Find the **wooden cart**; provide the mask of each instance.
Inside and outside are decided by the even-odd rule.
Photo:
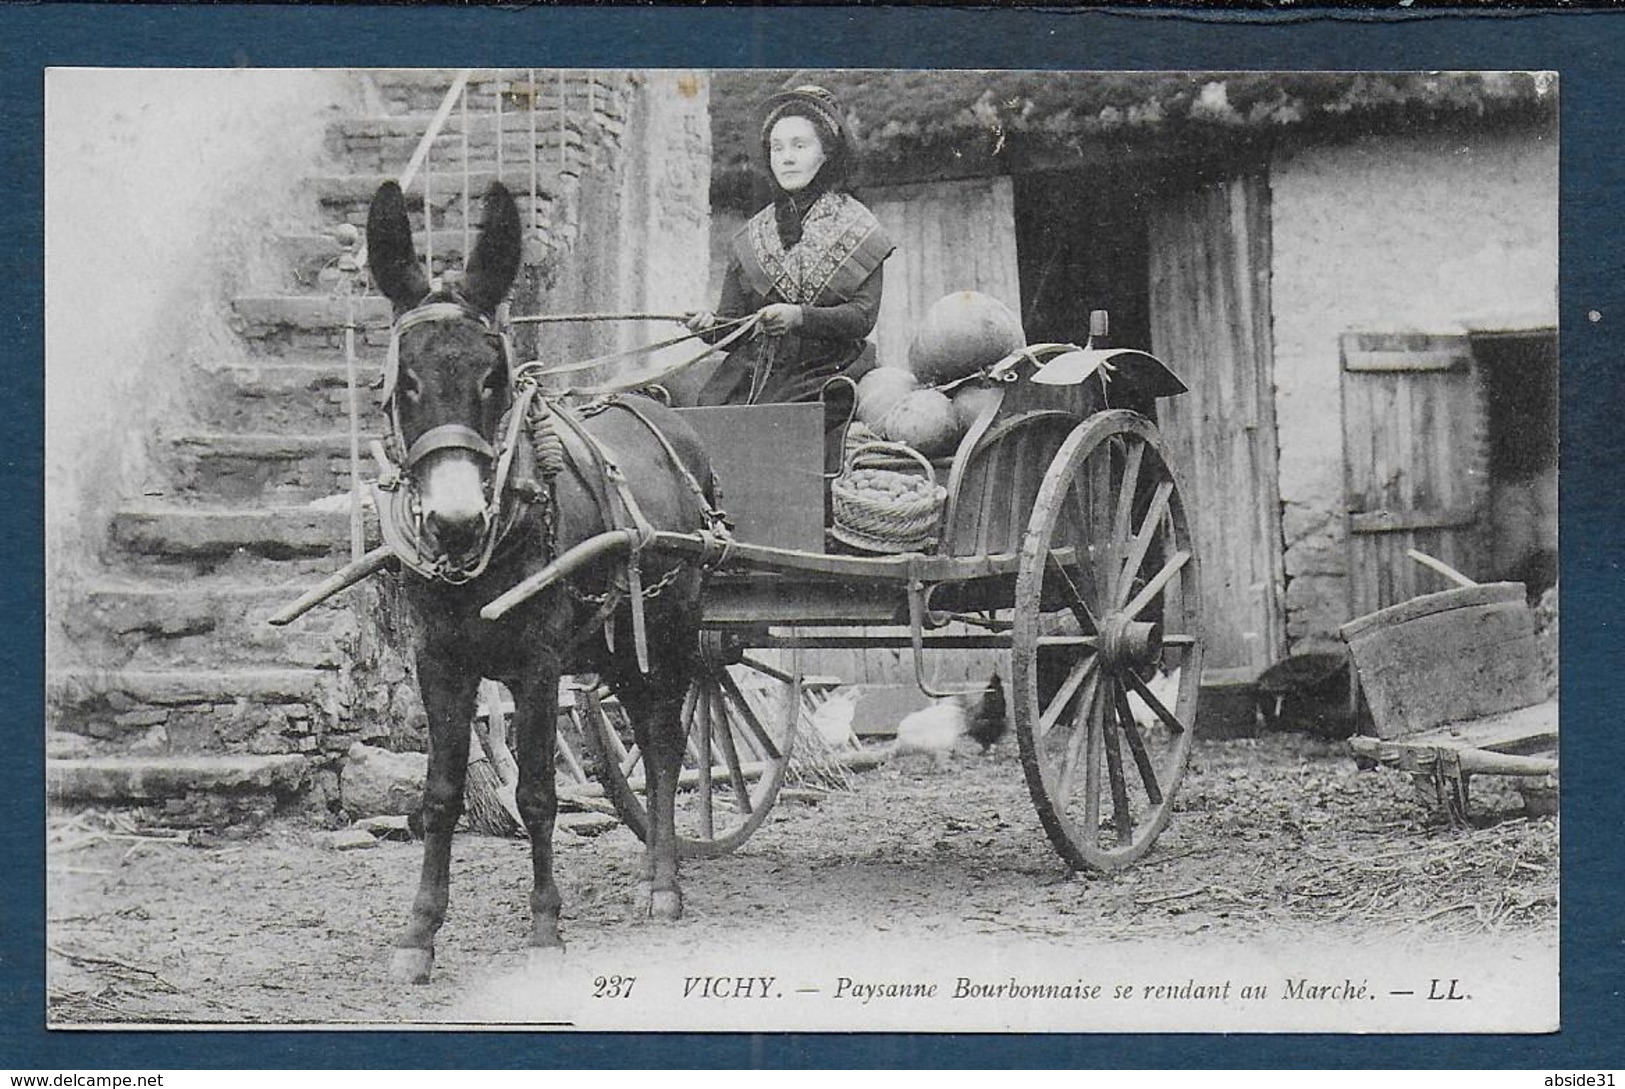
[[[1346,623],[1339,631],[1351,650],[1371,717],[1365,732],[1349,741],[1355,756],[1412,773],[1454,821],[1466,817],[1470,779],[1479,774],[1515,776],[1530,811],[1544,811],[1556,799],[1558,707],[1543,688],[1532,619],[1522,583],[1475,584],[1459,578],[1465,585],[1405,601]]]
[[[840,554],[825,547],[824,409],[816,404],[693,410],[692,419],[711,451],[736,538],[709,579],[701,650],[706,669],[684,698],[690,748],[678,813],[681,852],[699,857],[731,851],[762,824],[782,785],[805,704],[794,651],[836,647],[910,648],[921,688],[930,691],[925,651],[953,648],[996,652],[1011,683],[1011,718],[1031,796],[1052,843],[1073,867],[1116,868],[1142,857],[1168,822],[1190,751],[1202,661],[1199,567],[1179,478],[1155,426],[1140,410],[1186,388],[1161,362],[1141,352],[1049,344],[1023,350],[989,368],[979,380],[998,393],[951,455],[932,466],[947,495],[938,544],[932,551],[877,555]],[[637,756],[602,709],[589,713],[601,778],[620,816],[641,836],[648,825]],[[549,579],[564,578],[580,563],[627,545],[623,534],[604,534],[556,561]],[[716,561],[715,541],[663,532],[650,548]],[[1177,696],[1166,706],[1150,689],[1160,671],[1164,691],[1175,676]],[[850,628],[882,626],[855,636]]]

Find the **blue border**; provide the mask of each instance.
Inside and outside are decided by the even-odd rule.
[[[1625,15],[1613,13],[1202,13],[871,8],[718,9],[556,8],[167,7],[50,5],[0,8],[0,267],[14,300],[0,318],[9,395],[0,400],[0,494],[7,495],[0,608],[15,636],[0,643],[10,744],[0,777],[0,856],[16,876],[0,897],[0,1066],[45,1069],[137,1068],[734,1067],[1362,1067],[1583,1069],[1625,1064],[1625,885],[1617,803],[1625,776],[1625,730],[1608,687],[1619,659],[1620,572],[1625,549],[1614,491],[1625,431],[1615,418],[1624,402],[1625,246],[1625,159],[1616,143],[1625,97],[1617,61],[1625,52]],[[50,65],[239,66],[539,66],[1555,69],[1561,73],[1562,134],[1563,646],[1565,719],[1570,725],[1564,773],[1562,1033],[1544,1037],[1148,1036],[553,1036],[440,1033],[44,1033],[43,1022],[42,700],[43,68]]]

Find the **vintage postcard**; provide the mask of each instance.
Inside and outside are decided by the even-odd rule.
[[[45,72],[48,1028],[308,1027],[683,1031],[1548,1033],[1559,1028],[1557,712],[1558,77],[1550,72],[50,68]]]

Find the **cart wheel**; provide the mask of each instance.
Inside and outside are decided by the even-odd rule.
[[[675,811],[680,858],[716,857],[736,849],[763,823],[774,803],[789,765],[801,703],[801,679],[798,673],[785,672],[734,651],[729,655],[722,639],[702,632],[701,666],[685,696],[681,717],[688,737]],[[595,742],[597,771],[619,816],[640,839],[647,838],[648,820],[641,755],[632,739],[623,714],[613,712],[595,693],[586,693],[587,723]]]
[[[1176,475],[1165,459],[1155,426],[1142,415],[1113,409],[1090,417],[1063,441],[1043,479],[1023,544],[1015,594],[1013,685],[1015,723],[1025,775],[1042,823],[1059,853],[1075,868],[1119,869],[1144,855],[1166,824],[1190,753],[1202,660],[1198,562]]]

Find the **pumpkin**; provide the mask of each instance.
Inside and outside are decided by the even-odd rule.
[[[952,401],[944,394],[934,389],[919,389],[906,395],[893,406],[880,421],[879,430],[886,439],[906,444],[929,458],[952,452],[962,433],[957,423]]]
[[[980,368],[996,362],[1026,343],[1019,317],[999,300],[980,292],[961,291],[944,297],[932,306],[921,321],[910,345],[908,357],[909,368],[923,385],[936,385],[968,376]]]
[[[918,382],[910,371],[898,367],[882,366],[871,371],[858,381],[856,415],[858,419],[872,428],[878,429],[878,423],[902,398],[918,388]]]
[[[961,433],[967,432],[988,405],[998,403],[1002,397],[1002,391],[998,384],[982,382],[971,382],[958,388],[951,399]]]

